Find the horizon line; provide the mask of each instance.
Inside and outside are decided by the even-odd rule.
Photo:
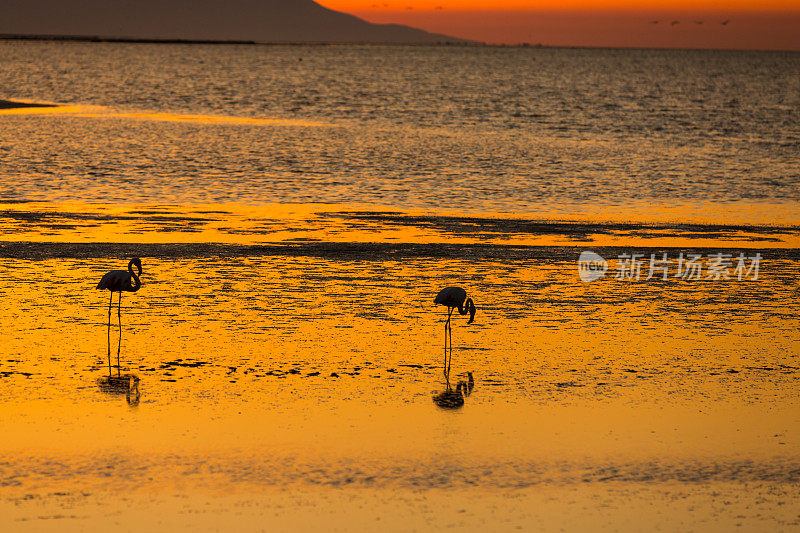
[[[43,34],[0,34],[0,41],[36,41],[106,43],[135,44],[183,44],[208,45],[290,46],[386,46],[409,47],[456,47],[479,48],[568,49],[608,50],[697,51],[732,52],[800,53],[800,49],[756,48],[716,48],[639,46],[562,45],[551,45],[544,43],[521,42],[517,43],[492,43],[460,39],[452,41],[425,42],[413,43],[388,41],[384,42],[358,41],[345,42],[339,41],[274,41],[226,40],[166,39],[115,37],[108,37],[95,35]]]

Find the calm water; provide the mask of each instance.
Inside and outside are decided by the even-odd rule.
[[[795,210],[800,196],[800,54],[776,53],[460,48],[178,46],[0,42],[0,96],[104,106],[113,111],[298,119],[324,124],[317,127],[257,127],[119,119],[88,119],[68,116],[4,117],[0,149],[1,198],[159,202],[355,202],[387,206],[535,214],[556,203],[629,205],[631,201],[667,204],[694,202],[761,202]]]
[[[675,531],[713,525],[757,531],[798,526],[796,496],[800,477],[800,414],[796,402],[800,367],[800,254],[800,54],[471,48],[195,46],[0,42],[0,97],[63,103],[56,112],[0,112],[0,428],[0,529],[85,529],[101,520],[116,530],[239,529],[312,527],[324,511],[332,529],[487,528],[640,530],[644,522]],[[614,280],[618,254],[721,253],[762,256],[759,280]],[[141,376],[139,404],[97,386],[106,372],[107,295],[92,289],[101,275],[135,255],[144,261],[143,289],[122,299],[122,367]],[[475,373],[477,388],[460,411],[441,411],[430,400],[442,388],[442,310],[431,305],[439,287],[466,286],[478,307],[475,325],[454,324],[453,376]],[[588,285],[579,280],[576,261],[584,248],[610,259],[609,275]]]

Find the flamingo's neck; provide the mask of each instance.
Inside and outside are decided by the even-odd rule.
[[[473,322],[476,309],[473,302],[471,298],[467,298],[465,302],[459,304],[458,308],[459,314],[463,316],[469,313],[470,317],[468,321],[468,324]]]
[[[129,261],[128,270],[132,277],[134,281],[131,288],[131,292],[137,292],[141,287],[141,282],[139,276],[134,272],[133,267],[134,264],[133,261]],[[139,267],[139,274],[141,274],[141,270]]]

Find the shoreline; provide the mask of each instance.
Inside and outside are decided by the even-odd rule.
[[[341,45],[348,46],[352,45],[397,46],[468,46],[472,47],[491,46],[484,43],[467,41],[444,41],[412,43],[387,41],[383,42],[357,41],[348,42],[328,41],[273,41],[235,40],[152,38],[113,37],[94,35],[60,35],[38,34],[0,34],[0,40],[45,41],[52,41],[108,43],[155,44],[198,44],[221,45],[253,45],[276,46],[332,46]]]
[[[689,52],[732,52],[736,53],[749,52],[800,54],[800,50],[759,48],[692,48],[652,47],[586,46],[551,45],[543,43],[533,43],[503,44],[469,41],[449,41],[410,43],[396,42],[330,42],[326,41],[308,42],[277,41],[273,42],[264,42],[248,40],[211,40],[134,38],[94,36],[90,35],[6,34],[0,34],[0,41],[78,42],[124,44],[171,44],[214,45],[279,46],[298,46],[317,47],[340,46],[368,46],[383,47],[388,46],[411,47],[441,47],[464,48],[576,50],[658,51]]]

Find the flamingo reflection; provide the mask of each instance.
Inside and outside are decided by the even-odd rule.
[[[468,381],[459,381],[456,386],[455,390],[449,387],[444,391],[434,396],[433,400],[439,407],[446,408],[458,408],[464,405],[465,398],[471,394],[474,387],[474,379],[471,372],[467,372]]]
[[[140,378],[132,374],[123,374],[125,375],[103,377],[97,380],[98,386],[102,392],[112,395],[125,394],[127,403],[132,406],[138,406],[141,395],[139,388]]]

